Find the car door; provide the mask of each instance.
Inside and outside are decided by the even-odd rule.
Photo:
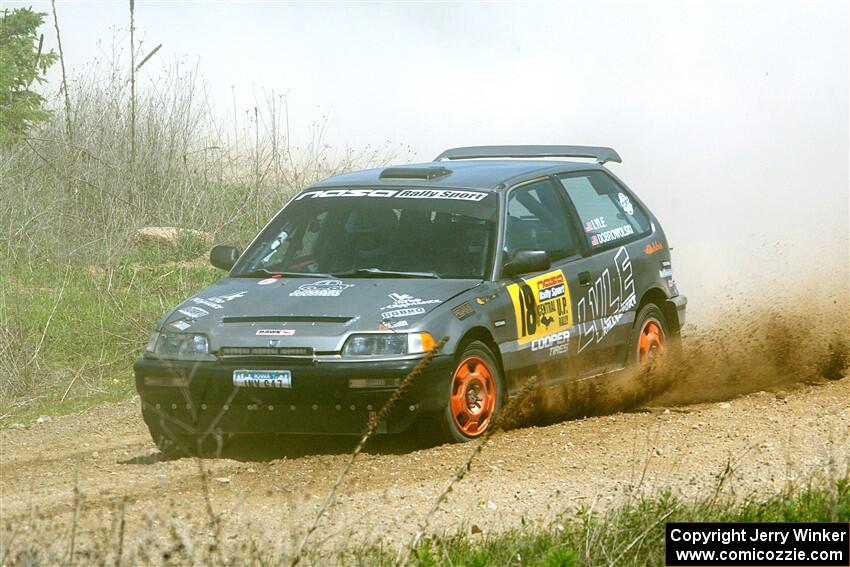
[[[571,356],[576,350],[572,296],[579,287],[577,271],[572,268],[574,263],[582,260],[579,236],[569,218],[566,201],[552,179],[547,177],[522,184],[511,189],[506,197],[502,264],[511,260],[519,250],[546,251],[550,264],[549,269],[503,279],[510,301],[513,313],[507,317],[509,341],[503,346],[503,358],[511,383],[517,383],[535,373],[550,383],[574,377],[578,371]]]
[[[577,359],[580,375],[590,375],[621,369],[626,361],[626,351],[641,290],[636,289],[632,260],[638,247],[635,243],[652,230],[647,216],[631,198],[627,190],[618,184],[605,171],[593,170],[557,175],[556,179],[565,195],[583,234],[582,243],[586,257],[579,278],[580,291],[574,299]]]

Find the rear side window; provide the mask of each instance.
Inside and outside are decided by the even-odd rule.
[[[603,172],[596,171],[558,176],[559,180],[566,191],[578,214],[588,243],[593,249],[629,241],[647,232],[651,228],[647,216],[622,188]]]
[[[547,252],[550,261],[555,261],[577,253],[577,248],[572,235],[565,207],[556,187],[548,179],[517,188],[510,192],[507,207],[507,222],[505,236],[505,250],[510,255],[519,250],[542,250]]]

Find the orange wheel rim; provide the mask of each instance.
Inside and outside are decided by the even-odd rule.
[[[658,321],[654,319],[649,319],[643,324],[639,338],[638,345],[638,360],[641,368],[655,367],[661,365],[666,348],[666,340],[663,329]]]
[[[450,397],[450,407],[453,420],[457,428],[465,435],[469,437],[476,437],[482,434],[490,426],[495,410],[497,394],[495,380],[492,372],[488,365],[482,358],[475,356],[470,356],[461,361],[453,374]]]

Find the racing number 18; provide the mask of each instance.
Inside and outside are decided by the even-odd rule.
[[[534,335],[537,325],[537,308],[535,298],[533,292],[528,284],[524,283],[520,285],[518,297],[519,297],[519,306],[522,323],[522,336]]]

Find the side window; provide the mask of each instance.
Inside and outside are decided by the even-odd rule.
[[[269,245],[269,253],[261,259],[260,265],[266,268],[274,266],[274,268],[287,270],[302,269],[311,264],[315,263],[314,257],[318,244],[318,235],[321,227],[327,216],[327,212],[323,211],[299,225],[287,223]]]
[[[505,250],[509,255],[519,250],[542,250],[548,253],[550,261],[555,261],[577,253],[577,247],[569,223],[566,210],[557,190],[548,179],[527,185],[511,191],[508,201],[505,240]]]
[[[608,176],[601,171],[562,175],[559,179],[578,213],[589,245],[594,249],[613,243],[628,241],[649,230],[650,224],[646,215],[630,198],[627,193]]]

